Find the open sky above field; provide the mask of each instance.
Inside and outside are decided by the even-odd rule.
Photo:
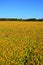
[[[11,17],[16,18],[43,18],[43,0],[0,0],[0,18],[7,18],[5,17],[9,18],[13,18]]]

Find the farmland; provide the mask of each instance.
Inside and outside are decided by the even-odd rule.
[[[22,22],[24,21],[20,22],[21,21],[16,22],[6,21],[8,22],[4,21],[6,22],[0,21],[0,65],[43,65],[43,22]]]

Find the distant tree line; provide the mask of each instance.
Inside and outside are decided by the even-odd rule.
[[[24,19],[12,18],[0,18],[0,21],[43,21],[43,18],[39,19],[33,18],[28,19]]]
[[[14,18],[0,18],[0,21],[22,21],[22,19]]]

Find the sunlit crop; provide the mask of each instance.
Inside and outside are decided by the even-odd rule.
[[[20,22],[19,21],[17,22],[13,22],[9,21],[7,22],[0,22],[0,65],[43,65],[43,22],[22,22],[24,21]]]

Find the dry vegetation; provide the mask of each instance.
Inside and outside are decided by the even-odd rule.
[[[8,21],[10,22],[0,22],[0,65],[43,65],[43,22],[12,22]]]

